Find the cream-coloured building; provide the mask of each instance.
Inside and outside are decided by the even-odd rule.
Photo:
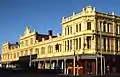
[[[14,61],[18,61],[20,57],[30,55],[37,54],[37,58],[30,61],[30,65],[31,67],[31,62],[37,63],[39,69],[56,69],[58,68],[62,70],[64,74],[100,74],[100,61],[101,57],[104,58],[103,61],[103,72],[101,73],[105,74],[106,71],[112,70],[112,72],[118,72],[117,68],[120,68],[115,65],[110,65],[117,61],[117,58],[112,57],[115,56],[119,56],[120,52],[119,53],[120,47],[120,16],[115,15],[115,12],[109,13],[98,12],[95,7],[89,6],[85,6],[80,13],[75,13],[74,11],[70,17],[64,17],[63,16],[61,25],[62,29],[62,34],[58,33],[56,37],[52,35],[52,30],[48,30],[48,34],[41,34],[37,33],[35,29],[33,30],[32,30],[28,27],[25,28],[24,34],[20,36],[20,41],[13,44],[7,41],[2,45],[2,58],[1,63],[5,64],[5,62],[8,66],[9,68],[9,63]],[[102,57],[100,54],[102,49]],[[76,59],[75,55],[76,56],[78,57]],[[100,33],[101,31],[101,35],[100,37]],[[75,61],[73,60],[78,59]],[[105,70],[107,68],[108,70]],[[101,30],[100,28],[101,25]],[[101,41],[100,39],[101,36]],[[111,61],[108,60],[110,59]]]

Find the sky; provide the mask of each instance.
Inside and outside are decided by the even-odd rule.
[[[71,13],[74,12],[81,12],[82,8],[88,5],[90,5],[96,7],[97,10],[103,12],[107,12],[111,13],[112,11],[116,12],[117,15],[120,15],[120,5],[119,7],[120,0],[0,0],[0,54],[1,52],[2,45],[6,40],[12,43],[19,41],[20,35],[22,35],[23,34],[26,27],[27,26],[29,26],[32,30],[35,29],[36,29],[37,32],[46,34],[48,30],[53,30],[53,34],[56,35],[58,34],[56,33],[60,33],[62,32],[61,27],[61,20],[63,16],[67,17],[73,14]]]

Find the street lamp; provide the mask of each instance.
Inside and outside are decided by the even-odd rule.
[[[102,63],[103,65],[102,60],[102,37],[101,33],[102,27],[102,22],[100,22],[100,46],[101,58],[101,75],[103,75],[103,66]]]
[[[31,53],[32,51],[30,49],[30,54],[29,63],[29,67],[31,67]]]

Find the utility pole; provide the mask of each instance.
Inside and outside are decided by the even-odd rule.
[[[30,54],[29,63],[29,67],[31,67],[31,52],[30,50]]]
[[[73,66],[73,75],[75,75],[75,64],[76,58],[75,47],[75,30],[74,32],[74,45],[73,43],[74,47],[74,55]]]
[[[102,37],[101,33],[102,27],[102,21],[100,24],[100,46],[101,58],[101,75],[103,75],[103,69],[102,56]]]
[[[116,47],[115,50],[116,48],[115,53],[119,52],[118,51],[118,28],[117,21],[115,21],[116,30],[115,43],[116,46],[114,47]]]

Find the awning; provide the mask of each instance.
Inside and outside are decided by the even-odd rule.
[[[67,56],[58,56],[52,57],[40,58],[31,60],[34,62],[35,61],[47,61],[52,60],[56,60],[59,59],[57,60],[69,59],[73,59],[75,57],[73,55],[69,56],[71,55]]]
[[[1,61],[0,64],[8,64],[12,62],[13,61]]]
[[[101,55],[95,54],[90,54],[88,55],[83,55],[79,56],[81,60],[82,59],[92,59],[101,58]],[[104,57],[103,55],[102,58]]]
[[[59,59],[58,60],[70,59],[74,59],[74,55],[70,55],[66,56],[61,56],[49,57],[43,58],[33,59],[32,62],[39,61],[44,61],[55,60]],[[81,55],[77,55],[78,58],[81,59],[92,59],[101,58],[101,55],[95,54],[85,54]],[[102,58],[104,57],[103,55]]]

